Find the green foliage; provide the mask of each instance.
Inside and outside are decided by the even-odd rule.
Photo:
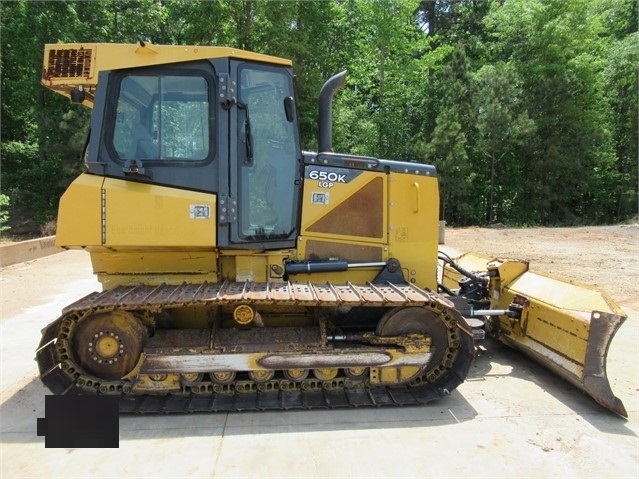
[[[59,158],[53,157],[40,160],[38,156],[38,146],[33,143],[23,143],[16,141],[2,142],[3,173],[2,178],[4,191],[10,194],[16,208],[24,210],[28,208],[33,211],[33,220],[37,226],[55,218],[59,198],[75,174],[65,174]]]
[[[639,63],[639,33],[633,32],[620,40],[611,41],[606,52],[608,62],[604,71],[604,94],[610,106],[611,112],[611,128],[616,156],[616,160],[612,166],[617,174],[616,188],[609,188],[609,193],[614,193],[616,197],[616,220],[620,221],[636,214],[638,201],[637,188],[639,181],[637,169],[637,160],[639,156],[637,136],[639,129],[639,117],[638,101],[639,90],[637,70]]]
[[[638,6],[636,0],[492,0],[480,1],[426,0],[311,0],[307,1],[197,0],[127,0],[39,2],[22,0],[0,3],[2,181],[15,206],[34,205],[40,223],[53,216],[59,195],[82,167],[80,156],[88,129],[89,112],[39,86],[43,44],[59,42],[134,42],[142,38],[154,43],[224,45],[290,58],[294,60],[298,89],[298,106],[303,147],[316,149],[318,91],[328,76],[347,68],[349,72],[346,88],[337,95],[334,108],[334,149],[373,156],[433,163],[438,167],[442,200],[442,214],[449,224],[477,224],[499,222],[514,224],[581,224],[620,221],[637,214],[637,111],[637,67],[639,63]]]
[[[10,205],[10,197],[4,194],[0,194],[0,233],[5,232],[12,228],[8,225],[10,215],[8,210]]]
[[[476,151],[483,175],[485,188],[482,195],[486,200],[485,221],[490,224],[510,218],[517,207],[525,209],[525,204],[520,204],[523,191],[523,185],[520,179],[526,176],[522,162],[515,160],[525,157],[525,147],[535,136],[535,123],[529,116],[523,101],[522,81],[515,70],[507,64],[485,64],[474,76],[477,91],[483,92],[477,99],[477,119],[476,124],[478,132]]]
[[[532,0],[494,3],[485,22],[497,41],[496,57],[514,70],[522,82],[522,92],[527,111],[535,127],[535,136],[530,140],[528,153],[523,159],[527,176],[522,198],[526,199],[530,215],[534,221],[546,224],[598,223],[613,218],[615,205],[604,185],[616,182],[613,165],[615,161],[614,146],[610,132],[612,114],[603,94],[604,46],[600,36],[602,28],[597,16],[590,11],[591,3],[580,0],[555,0],[549,1]]]

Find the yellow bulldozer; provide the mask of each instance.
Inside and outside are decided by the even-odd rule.
[[[121,413],[225,411],[424,404],[448,395],[467,378],[479,342],[486,334],[535,358],[618,415],[627,416],[622,402],[613,395],[606,374],[606,356],[611,340],[626,316],[607,294],[593,287],[529,271],[526,261],[489,259],[472,253],[454,257],[438,251],[439,223],[438,177],[435,166],[332,152],[331,112],[333,95],[345,84],[345,71],[327,80],[319,95],[319,152],[301,150],[292,65],[289,60],[230,48],[203,46],[163,46],[140,42],[136,44],[55,44],[45,46],[42,85],[92,109],[90,131],[84,154],[86,169],[69,187],[60,201],[56,242],[60,247],[87,250],[103,290],[73,302],[44,331],[36,356],[42,382],[55,394],[118,395]]]

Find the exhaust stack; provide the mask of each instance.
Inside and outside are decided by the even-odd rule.
[[[319,152],[327,152],[332,151],[332,102],[334,94],[344,86],[347,71],[343,71],[328,79],[320,90],[319,99],[319,111],[318,148]]]

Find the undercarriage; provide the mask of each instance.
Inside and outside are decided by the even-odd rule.
[[[475,353],[472,330],[451,302],[439,295],[408,284],[315,284],[229,282],[156,286],[123,286],[101,293],[94,293],[67,307],[61,317],[46,327],[36,356],[42,380],[55,394],[99,394],[120,395],[120,411],[140,413],[251,410],[423,404],[450,394],[466,378]]]

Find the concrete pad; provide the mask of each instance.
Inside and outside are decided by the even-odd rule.
[[[0,478],[38,477],[69,478],[100,477],[266,477],[270,478],[297,477],[580,477],[635,478],[639,470],[638,360],[637,355],[639,312],[627,304],[622,304],[630,316],[613,341],[609,355],[608,371],[614,392],[623,400],[631,416],[626,420],[607,412],[586,395],[515,351],[491,341],[485,342],[467,381],[448,397],[426,406],[418,407],[177,415],[120,416],[120,449],[45,449],[43,437],[36,436],[36,419],[44,416],[44,397],[48,390],[38,380],[34,352],[40,338],[40,329],[59,316],[62,307],[101,287],[92,275],[88,254],[74,250],[1,269],[2,302],[0,328]]]

